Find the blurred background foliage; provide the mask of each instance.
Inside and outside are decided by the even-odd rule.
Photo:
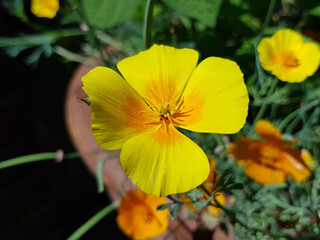
[[[250,109],[245,127],[237,134],[231,136],[185,132],[202,147],[208,155],[217,160],[219,173],[231,168],[237,181],[243,183],[244,189],[234,191],[235,202],[230,209],[243,221],[253,226],[253,230],[248,230],[240,224],[235,224],[235,230],[240,239],[286,239],[298,236],[302,239],[320,239],[312,236],[320,234],[318,210],[319,211],[320,170],[317,166],[320,158],[320,90],[319,71],[302,83],[291,83],[279,82],[274,92],[268,93],[272,83],[273,76],[261,68],[256,48],[262,37],[271,35],[281,28],[290,28],[302,33],[307,41],[320,41],[320,3],[316,1],[293,0],[177,0],[156,0],[154,4],[153,12],[152,35],[153,43],[169,45],[179,48],[186,47],[196,49],[200,55],[200,60],[210,56],[218,56],[236,61],[242,70],[250,96]],[[121,59],[145,49],[143,34],[146,0],[68,0],[60,2],[60,9],[54,19],[37,18],[30,11],[30,1],[18,0],[3,0],[1,4],[19,26],[15,31],[6,31],[7,35],[0,37],[0,51],[13,58],[20,57],[28,67],[35,68],[44,59],[56,54],[61,56],[61,64],[71,61],[86,64],[88,57],[102,59],[104,64],[115,69],[115,64]],[[315,170],[311,178],[306,183],[297,183],[289,179],[284,185],[262,187],[245,176],[242,169],[231,159],[227,159],[226,146],[237,137],[249,133],[251,137],[257,137],[250,129],[259,110],[264,103],[267,107],[263,118],[270,121],[283,132],[286,140],[299,139],[298,147],[307,148],[312,154],[315,161]],[[235,223],[230,216],[224,220],[226,225]]]

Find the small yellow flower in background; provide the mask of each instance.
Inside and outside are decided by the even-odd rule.
[[[207,177],[209,173],[209,166],[207,158],[202,149],[191,140],[179,132],[175,127],[187,129],[192,131],[208,133],[234,133],[240,130],[244,124],[246,119],[249,99],[242,73],[235,62],[217,57],[211,57],[204,60],[196,67],[198,60],[198,53],[191,49],[181,49],[160,45],[155,45],[149,49],[119,62],[117,66],[124,78],[110,68],[104,67],[97,67],[83,77],[84,90],[91,99],[91,118],[93,134],[98,144],[103,148],[109,150],[122,149],[120,157],[121,164],[127,176],[146,193],[152,193],[158,196],[166,196],[170,194],[186,192],[200,185]]]
[[[138,189],[133,189],[126,193],[122,199],[120,205],[118,209],[118,214],[116,220],[119,228],[129,237],[133,239],[144,239],[156,237],[158,235],[166,232],[168,226],[168,222],[169,208],[159,211],[157,211],[157,206],[168,203],[164,197],[158,197],[152,194],[147,194]]]
[[[257,49],[262,67],[266,70],[270,71],[278,78],[283,81],[290,82],[302,82],[308,77],[314,74],[317,69],[318,69],[320,61],[320,54],[318,46],[316,44],[309,42],[304,42],[301,34],[289,29],[280,29],[272,36],[263,38],[259,44]]]
[[[265,185],[270,184],[279,184],[284,182],[289,175],[296,181],[300,182],[305,180],[309,177],[311,173],[310,169],[312,164],[312,157],[308,151],[304,149],[293,149],[292,146],[296,144],[298,140],[288,141],[282,140],[282,133],[269,122],[264,120],[261,120],[256,123],[255,130],[264,140],[251,139],[244,137],[240,137],[233,143],[227,151],[237,159],[239,164],[244,164],[245,166],[244,170],[247,176],[260,183]]]
[[[55,17],[57,12],[59,9],[59,0],[31,0],[31,11],[34,15],[38,17],[42,17],[51,19]]]

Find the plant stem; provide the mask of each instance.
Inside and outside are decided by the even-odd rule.
[[[151,29],[153,17],[153,10],[154,0],[147,0],[147,3],[144,18],[144,26],[143,37],[145,44],[146,49],[149,49],[147,48],[151,47],[152,41],[152,36]]]
[[[27,163],[35,162],[39,161],[56,159],[58,155],[57,156],[57,152],[48,152],[44,153],[41,153],[28,155],[10,159],[2,162],[0,164],[0,169],[2,169],[10,167]],[[78,155],[70,157],[71,158],[77,158],[81,156],[81,154],[78,154]],[[64,158],[66,157],[68,156],[64,156]]]
[[[48,160],[58,159],[60,157],[59,155],[59,151],[55,152],[50,152],[40,153],[22,156],[14,158],[0,162],[0,169],[3,169],[23,164],[41,161]],[[63,155],[63,159],[72,159],[79,158],[85,155],[87,155],[85,154],[74,152],[76,153],[68,153]],[[94,154],[98,151],[93,151],[88,153],[87,154]]]
[[[259,39],[258,37],[259,41],[262,36],[265,28],[268,26],[272,16],[273,11],[275,6],[276,0],[271,0],[269,5],[267,13],[264,21],[259,34]]]
[[[69,60],[80,63],[84,64],[84,63],[88,62],[88,58],[79,54],[74,53],[58,45],[59,46],[55,46],[53,49],[55,53]]]
[[[288,127],[289,122],[293,119],[298,116],[302,113],[309,110],[314,107],[320,104],[318,100],[315,100],[311,102],[290,113],[287,117],[283,119],[279,126],[279,130],[282,131],[287,125]]]
[[[267,95],[264,99],[262,104],[258,112],[250,129],[248,133],[248,136],[252,136],[253,135],[254,127],[257,122],[258,121],[262,118],[267,108],[269,98],[274,91],[277,85],[278,81],[278,79],[276,78],[274,78],[272,83],[268,91]]]
[[[100,193],[104,192],[103,174],[103,169],[105,161],[105,159],[99,159],[98,161],[96,173],[97,189],[98,193]]]
[[[92,217],[87,221],[80,227],[70,236],[66,239],[69,240],[76,240],[80,238],[81,237],[95,225],[102,219],[106,216],[112,211],[116,209],[119,205],[119,201],[118,201],[110,204],[101,210]]]

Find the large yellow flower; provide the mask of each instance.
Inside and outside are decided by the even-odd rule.
[[[51,19],[55,17],[57,12],[59,9],[59,0],[31,0],[31,11],[35,16],[39,17],[43,17]]]
[[[152,194],[146,194],[138,189],[133,189],[126,193],[122,199],[118,210],[118,214],[116,220],[119,228],[129,237],[133,239],[143,239],[152,238],[156,236],[165,232],[168,226],[168,222],[169,208],[159,211],[157,211],[157,207],[167,203],[166,199],[162,197],[160,198]]]
[[[119,62],[117,66],[126,81],[112,69],[104,67],[97,67],[83,77],[84,90],[91,99],[91,117],[93,133],[99,145],[104,148],[110,150],[122,149],[120,159],[123,169],[128,177],[145,192],[163,196],[175,193],[185,192],[198,186],[206,179],[209,173],[209,164],[205,153],[191,140],[179,132],[175,127],[178,127],[198,132],[235,133],[244,125],[247,114],[248,102],[248,95],[243,79],[243,75],[235,62],[221,58],[213,57],[207,58],[196,67],[198,59],[198,53],[191,49],[176,49],[171,47],[155,45],[149,49]]]
[[[256,132],[264,139],[263,141],[255,139],[251,139],[244,137],[240,137],[232,144],[228,150],[237,159],[239,164],[244,164],[245,166],[244,170],[247,176],[264,185],[271,184],[276,184],[283,183],[289,175],[295,180],[300,182],[308,178],[311,174],[310,168],[312,164],[312,158],[309,152],[304,149],[294,149],[290,147],[296,144],[297,140],[289,141],[282,140],[282,133],[269,122],[264,120],[257,121],[255,128]]]
[[[309,42],[304,42],[300,34],[290,29],[281,29],[272,36],[263,38],[259,44],[257,49],[262,67],[267,70],[272,72],[276,77],[283,81],[290,82],[302,82],[308,77],[314,74],[317,69],[318,69],[320,61],[320,54],[319,49],[316,44]]]

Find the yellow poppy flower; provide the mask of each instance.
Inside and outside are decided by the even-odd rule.
[[[318,69],[320,61],[320,54],[318,46],[316,44],[309,42],[304,42],[300,34],[290,29],[281,29],[272,36],[263,38],[259,44],[257,49],[262,67],[266,70],[270,71],[278,78],[283,81],[290,82],[302,82],[308,77],[314,74],[317,69]]]
[[[270,184],[279,184],[284,182],[289,174],[295,181],[303,181],[309,177],[311,173],[310,169],[312,164],[312,158],[308,151],[304,149],[301,150],[290,148],[297,143],[297,140],[289,141],[282,140],[282,133],[269,122],[264,120],[257,121],[255,128],[256,132],[264,139],[263,141],[255,139],[251,139],[244,137],[240,137],[233,143],[227,151],[237,159],[239,164],[244,164],[245,166],[244,170],[247,176],[260,183],[265,185]]]
[[[168,226],[168,222],[169,208],[159,211],[157,211],[157,207],[167,203],[166,199],[162,197],[158,197],[152,194],[146,194],[138,189],[133,189],[126,193],[122,199],[120,205],[118,209],[118,214],[116,220],[119,228],[129,237],[133,239],[144,239],[156,237],[156,236],[165,232]]]
[[[35,16],[39,17],[43,17],[51,19],[55,17],[57,12],[59,9],[59,0],[31,0],[31,11]]]
[[[166,196],[170,194],[185,192],[198,186],[205,180],[209,173],[209,165],[205,153],[191,140],[179,132],[175,126],[197,132],[235,133],[244,125],[247,114],[248,102],[248,95],[241,71],[235,62],[221,58],[213,57],[207,58],[196,67],[198,59],[198,53],[191,49],[176,49],[172,47],[155,45],[149,49],[119,62],[117,66],[124,78],[110,68],[102,67],[96,67],[83,78],[84,90],[91,99],[91,117],[93,133],[98,144],[103,148],[109,150],[122,149],[120,157],[121,164],[127,176],[146,193],[152,193],[158,196]]]

